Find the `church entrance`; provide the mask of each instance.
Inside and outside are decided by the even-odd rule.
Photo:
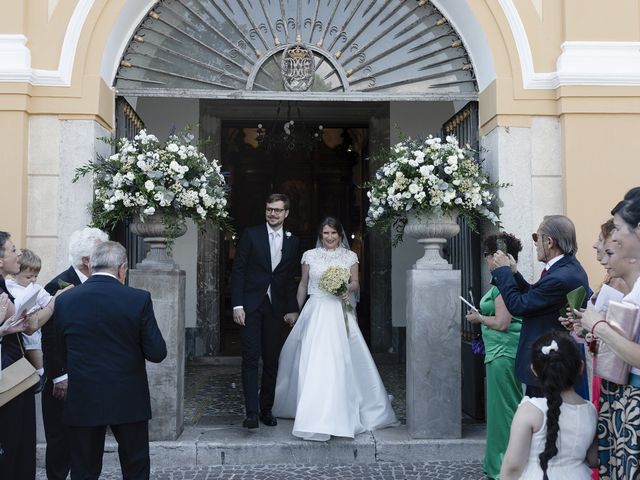
[[[224,170],[228,173],[230,212],[234,222],[235,233],[225,235],[220,245],[222,282],[220,351],[222,355],[239,355],[239,328],[232,320],[232,310],[229,280],[238,237],[246,227],[264,222],[263,201],[272,192],[286,193],[291,200],[291,211],[284,227],[301,239],[301,253],[316,246],[317,224],[326,216],[335,216],[341,221],[352,248],[359,255],[362,292],[369,292],[369,265],[365,251],[368,246],[365,236],[366,195],[361,186],[369,176],[368,152],[369,144],[368,118],[360,116],[367,110],[378,108],[375,104],[361,105],[356,109],[348,106],[332,105],[331,111],[316,103],[268,102],[241,111],[254,118],[243,119],[240,112],[221,122],[220,139],[220,156]],[[369,295],[364,293],[358,308],[359,323],[365,337],[369,339],[370,311]],[[283,324],[283,339],[290,329]]]

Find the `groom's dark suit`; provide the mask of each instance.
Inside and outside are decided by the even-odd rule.
[[[245,313],[245,325],[242,329],[242,376],[246,411],[247,415],[256,414],[260,411],[271,410],[274,398],[279,354],[281,347],[280,332],[284,314],[299,311],[296,298],[295,275],[299,268],[299,240],[282,229],[282,256],[277,266],[272,271],[272,266],[267,223],[245,229],[236,250],[232,273],[232,306],[243,306]],[[258,365],[261,355],[263,362],[263,371],[259,399],[258,396]],[[267,291],[270,286],[271,300],[267,295]]]
[[[516,358],[516,377],[528,386],[539,387],[539,382],[530,370],[531,358],[531,346],[538,337],[552,330],[566,331],[558,319],[561,311],[567,304],[566,294],[582,285],[588,293],[589,288],[587,275],[580,263],[574,256],[566,255],[552,265],[545,275],[532,285],[527,282],[519,272],[514,275],[508,266],[497,268],[491,273],[507,309],[511,315],[522,317],[522,326]]]
[[[125,286],[112,276],[94,274],[82,285],[60,295],[56,302],[56,339],[68,370],[69,382],[63,417],[63,421],[69,426],[72,464],[72,478],[98,478],[101,469],[106,426],[110,426],[119,444],[118,450],[124,478],[148,478],[149,468],[148,421],[151,417],[150,399],[145,360],[158,363],[167,356],[166,345],[156,321],[149,292]]]
[[[66,370],[61,361],[55,334],[56,313],[52,316],[42,328],[42,344],[44,369],[47,380],[42,395],[42,408],[46,442],[46,471],[48,480],[62,480],[66,479],[70,470],[70,453],[68,433],[68,426],[62,423],[62,415],[65,402],[53,397],[53,380],[65,374]],[[58,275],[45,286],[45,290],[52,295],[62,288],[59,281],[76,286],[81,285],[81,281],[73,267],[69,268]]]

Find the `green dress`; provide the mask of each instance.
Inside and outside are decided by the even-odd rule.
[[[486,386],[487,392],[487,420],[486,447],[484,461],[484,471],[487,476],[494,479],[499,478],[501,463],[508,444],[511,422],[517,408],[523,396],[522,386],[515,376],[515,360],[522,322],[519,318],[513,317],[507,330],[503,332],[482,326],[482,335],[485,347]],[[480,302],[480,310],[482,315],[495,316],[495,299],[501,294],[494,285],[483,297]]]

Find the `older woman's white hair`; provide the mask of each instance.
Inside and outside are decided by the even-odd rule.
[[[88,227],[73,232],[70,237],[68,250],[69,256],[69,261],[72,266],[79,268],[83,266],[83,257],[91,258],[91,253],[98,244],[105,242],[109,240],[108,234],[98,228]]]

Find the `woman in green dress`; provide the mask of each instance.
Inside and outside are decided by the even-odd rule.
[[[479,305],[480,313],[470,309],[466,317],[469,322],[481,324],[485,353],[487,405],[486,447],[484,461],[484,472],[490,479],[498,479],[503,456],[508,444],[511,421],[523,396],[521,383],[515,377],[515,360],[521,328],[521,319],[510,315],[496,286],[492,286],[482,298]],[[483,243],[483,255],[489,259],[499,249],[513,257],[513,267],[522,248],[520,240],[508,233],[500,232],[486,238]]]

